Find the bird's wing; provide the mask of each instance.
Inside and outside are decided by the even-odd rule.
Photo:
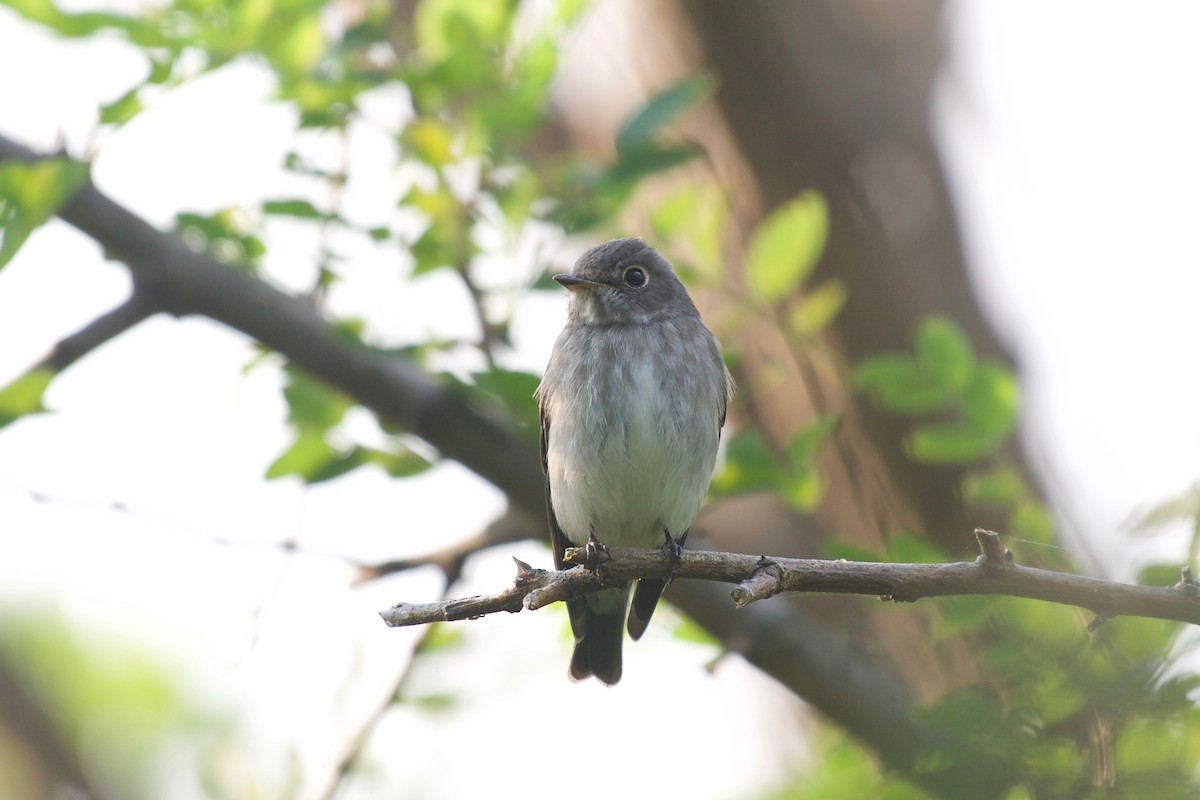
[[[564,565],[562,558],[566,548],[569,544],[557,521],[552,502],[550,478],[548,468],[548,444],[551,422],[547,409],[546,395],[540,395],[539,399],[540,433],[540,450],[541,464],[544,476],[544,492],[551,543],[555,565],[557,569],[562,569]]]

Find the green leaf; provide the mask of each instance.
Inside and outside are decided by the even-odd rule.
[[[821,332],[829,326],[844,306],[849,293],[841,281],[832,278],[825,281],[814,289],[806,291],[789,313],[789,323],[793,332],[802,337],[809,337]]]
[[[339,423],[352,404],[347,396],[310,377],[299,369],[288,368],[284,395],[289,407],[288,420],[293,426],[324,431]]]
[[[1046,506],[1038,502],[1027,501],[1020,504],[1009,517],[1009,533],[1036,543],[1051,544],[1055,541],[1055,534],[1056,528],[1052,514]]]
[[[134,87],[112,103],[101,106],[99,120],[101,124],[120,126],[126,123],[142,111],[144,107],[140,99],[139,88]]]
[[[915,337],[915,347],[917,359],[931,377],[949,392],[964,390],[972,379],[975,370],[974,357],[970,344],[959,327],[949,320],[941,317],[931,317],[921,323]]]
[[[532,400],[534,392],[540,382],[540,376],[533,373],[496,368],[491,370],[474,373],[472,377],[475,386],[502,402],[517,419],[522,426],[536,430],[539,425],[537,405]]]
[[[390,477],[401,478],[412,477],[428,470],[432,465],[430,461],[404,446],[397,443],[392,450],[385,450],[361,448],[368,456],[370,461],[382,467]]]
[[[673,628],[671,632],[673,638],[690,643],[722,647],[722,643],[711,633],[690,618],[681,615],[678,622]]]
[[[751,289],[760,299],[769,304],[776,303],[799,286],[813,271],[824,248],[828,230],[828,210],[824,198],[816,191],[809,191],[772,212],[756,229],[749,241],[746,254],[748,277]]]
[[[425,634],[420,641],[414,653],[424,655],[440,651],[460,649],[466,642],[466,637],[460,626],[455,626],[440,622],[435,622],[428,627]]]
[[[309,428],[300,431],[292,445],[273,461],[266,470],[265,477],[269,480],[291,475],[310,481],[337,458],[337,453],[326,441],[323,431]]]
[[[997,440],[1007,439],[1015,428],[1020,400],[1019,388],[1016,378],[1008,369],[993,363],[983,363],[975,370],[974,375],[963,394],[963,415],[970,425],[978,431]]]
[[[317,209],[310,201],[302,199],[287,199],[285,200],[272,200],[264,201],[261,206],[263,214],[278,216],[285,216],[304,219],[322,219],[327,215]]]
[[[783,480],[782,491],[783,498],[794,508],[803,512],[810,512],[816,509],[822,498],[825,485],[820,473],[816,469],[806,468],[791,471]]]
[[[782,482],[782,473],[775,457],[758,431],[751,428],[737,433],[728,441],[724,466],[713,478],[712,487],[714,494],[721,495],[766,490],[776,490]]]
[[[894,563],[940,563],[947,561],[947,554],[938,545],[927,538],[910,533],[903,533],[891,539],[887,544],[887,560]]]
[[[945,465],[970,463],[984,458],[993,453],[996,446],[995,438],[981,433],[972,426],[959,422],[925,424],[917,428],[907,437],[906,444],[910,457],[921,463]]]
[[[612,193],[622,199],[631,191],[636,182],[645,177],[671,169],[686,163],[696,157],[701,152],[696,146],[688,144],[680,145],[657,145],[651,144],[620,153],[617,161],[604,174],[599,190]]]
[[[788,455],[790,463],[793,467],[810,465],[819,454],[821,449],[835,433],[840,423],[840,417],[829,416],[820,419],[797,432],[788,444]]]
[[[43,397],[45,391],[56,373],[49,369],[35,369],[27,372],[0,390],[0,428],[5,426],[26,415],[44,412]]]
[[[973,504],[983,504],[1001,507],[1010,507],[1030,495],[1024,479],[1019,471],[1008,467],[976,471],[966,475],[963,480],[963,495],[967,502]]]
[[[1136,579],[1137,584],[1146,586],[1169,587],[1179,582],[1181,578],[1181,563],[1159,563],[1148,565],[1140,570]]]
[[[954,397],[941,382],[933,380],[919,362],[905,355],[885,354],[866,359],[854,368],[852,378],[856,387],[868,393],[879,407],[892,413],[907,415],[920,415],[943,410],[953,403]]]
[[[59,156],[28,163],[12,161],[0,165],[0,269],[7,265],[31,233],[44,223],[74,194],[87,178],[88,165]]]
[[[616,147],[618,155],[641,149],[653,144],[665,128],[684,113],[709,97],[715,87],[714,81],[705,74],[699,74],[685,79],[652,97],[626,121],[616,138]]]

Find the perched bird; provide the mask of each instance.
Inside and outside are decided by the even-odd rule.
[[[583,254],[570,273],[553,278],[571,292],[567,324],[556,342],[543,379],[536,392],[541,418],[541,448],[551,540],[556,566],[562,569],[565,547],[586,545],[591,537],[615,547],[663,547],[677,557],[708,489],[733,383],[721,357],[720,348],[668,261],[639,238],[623,238],[595,246]],[[592,675],[610,686],[621,678],[623,633],[627,614],[629,634],[636,640],[643,634],[666,583],[660,579],[642,579],[632,593],[629,585],[607,588],[567,603],[576,643],[568,674],[577,681]]]

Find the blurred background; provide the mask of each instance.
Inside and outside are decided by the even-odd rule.
[[[561,608],[418,629],[386,629],[376,614],[394,603],[496,591],[513,579],[512,556],[548,568],[532,393],[565,316],[565,294],[549,279],[597,240],[640,234],[672,259],[720,340],[739,383],[709,503],[688,545],[739,552],[908,562],[974,559],[974,526],[999,530],[1018,563],[1167,586],[1196,553],[1200,420],[1195,413],[1200,184],[1197,11],[1191,4],[904,2],[394,0],[177,0],[173,3],[0,1],[0,436],[0,796],[16,798],[326,798],[514,796],[548,785],[579,799],[654,790],[699,798],[1196,797],[1200,742],[1187,630],[1158,620],[1117,618],[1088,634],[1088,612],[1007,598],[949,598],[902,606],[856,597],[781,597],[734,612],[725,587],[675,583],[645,640],[627,646],[625,676],[615,689],[567,680],[570,632]],[[207,260],[294,297],[351,352],[414,368],[445,413],[405,426],[357,387],[301,368],[314,343],[299,334],[272,343],[214,310],[169,297],[171,276],[152,257],[131,272],[120,260],[129,220],[82,232],[52,215],[88,175],[105,196]],[[30,166],[20,148],[67,157]]]

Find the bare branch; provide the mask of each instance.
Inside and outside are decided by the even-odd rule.
[[[998,534],[978,528],[975,532],[983,553],[976,561],[929,564],[858,562],[766,557],[707,551],[685,551],[678,565],[676,577],[736,583],[731,596],[738,607],[783,592],[810,592],[873,595],[896,602],[908,602],[927,597],[962,595],[999,595],[1029,598],[1091,609],[1100,621],[1116,616],[1142,616],[1200,625],[1200,588],[1185,567],[1180,582],[1169,588],[1139,586],[1015,565],[1009,553],[1000,548]],[[558,573],[533,569],[519,562],[518,579],[499,594],[423,604],[400,604],[380,614],[390,627],[475,618],[499,611],[533,610],[552,603],[598,590],[609,584],[645,578],[669,578],[673,567],[661,550],[606,548],[608,557],[597,572],[584,567],[585,548],[568,548],[565,561],[581,565]]]
[[[530,539],[544,539],[544,521],[540,516],[536,518],[518,507],[511,506],[484,529],[471,537],[435,551],[409,558],[368,565],[360,564],[357,582],[370,581],[390,574],[432,565],[440,569],[445,576],[447,586],[457,581],[467,559],[479,551],[503,544]]]
[[[158,310],[135,291],[125,302],[98,317],[79,330],[59,341],[53,348],[33,369],[50,369],[58,373],[94,350],[155,314]]]

